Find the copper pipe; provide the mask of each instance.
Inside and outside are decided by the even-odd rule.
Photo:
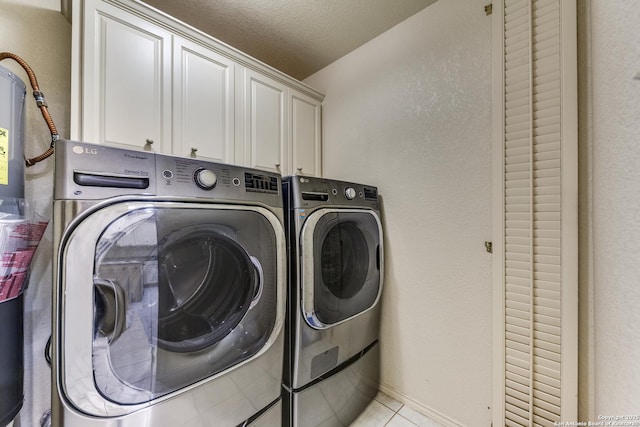
[[[36,100],[37,105],[40,109],[43,117],[51,133],[51,145],[45,152],[40,155],[30,159],[25,159],[25,163],[27,167],[31,166],[47,158],[53,154],[55,143],[58,140],[59,136],[58,132],[52,118],[49,113],[46,102],[44,99],[44,93],[40,91],[35,74],[31,68],[22,58],[15,54],[8,52],[0,52],[0,61],[7,59],[14,59],[26,72],[33,90],[33,95]]]

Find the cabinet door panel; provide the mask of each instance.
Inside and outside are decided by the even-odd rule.
[[[302,94],[292,91],[291,100],[291,121],[292,173],[316,176],[321,176],[321,106],[319,101],[310,98]]]
[[[176,36],[174,48],[174,154],[188,156],[193,148],[197,149],[197,156],[211,160],[234,163],[234,65],[231,60],[215,53],[210,49]]]
[[[287,87],[272,79],[249,70],[245,70],[245,164],[251,167],[263,169],[284,174],[288,171],[289,164],[287,156],[287,134],[285,130],[287,125],[287,106],[286,99]]]
[[[146,140],[153,140],[153,150],[170,153],[170,134],[171,130],[170,111],[171,102],[170,87],[171,35],[161,28],[134,15],[100,2],[87,1],[85,5],[85,37],[83,68],[83,105],[82,136],[86,141],[143,148]]]

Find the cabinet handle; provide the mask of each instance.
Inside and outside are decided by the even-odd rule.
[[[276,169],[279,169],[280,168],[280,164],[278,163],[276,163],[275,166]]]
[[[298,172],[302,172],[303,167],[302,169],[302,167],[298,167],[297,170]]]
[[[144,151],[153,151],[152,146],[152,144],[155,142],[151,139],[146,139],[146,142],[143,148]]]
[[[197,158],[196,153],[198,149],[194,147],[191,148],[190,157],[193,158]]]

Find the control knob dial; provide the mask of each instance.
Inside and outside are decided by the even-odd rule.
[[[199,168],[194,173],[194,181],[198,187],[205,190],[209,190],[213,189],[216,185],[217,181],[217,176],[215,172],[211,170],[203,168]]]
[[[351,187],[347,187],[344,192],[345,196],[348,200],[353,200],[356,196],[356,191],[355,189]]]

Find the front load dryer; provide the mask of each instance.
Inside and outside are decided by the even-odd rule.
[[[281,380],[285,305],[286,255],[280,175],[199,160],[62,140],[56,145],[54,208],[54,267],[52,425],[57,426],[134,426],[138,427],[215,426],[281,426]]]
[[[380,300],[383,282],[383,237],[380,216],[380,203],[377,187],[315,177],[295,176],[283,178],[289,257],[289,277],[283,386],[283,421],[285,426],[348,426],[364,409],[376,395],[379,383],[379,344]]]

